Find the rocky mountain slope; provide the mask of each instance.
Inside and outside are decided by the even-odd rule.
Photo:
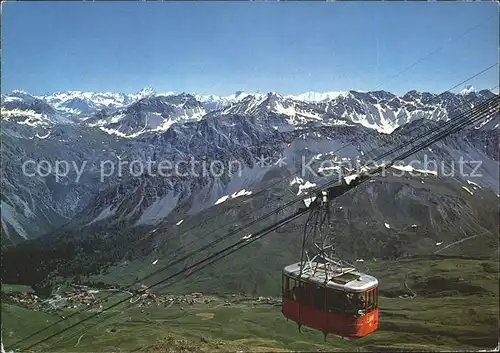
[[[227,199],[243,197],[258,191],[259,184],[276,175],[283,175],[283,187],[296,194],[314,180],[318,171],[324,172],[338,171],[341,164],[353,167],[441,123],[494,95],[488,91],[436,95],[411,91],[401,97],[383,91],[363,93],[352,91],[317,101],[307,101],[274,93],[254,95],[239,92],[231,97],[201,97],[183,93],[158,95],[146,90],[134,95],[124,95],[72,92],[36,97],[24,92],[16,91],[2,97],[2,238],[13,243],[49,232],[66,223],[85,232],[86,227],[155,227],[177,211],[190,217]],[[451,165],[463,158],[463,172],[452,177],[468,191],[474,184],[498,194],[498,115],[487,120],[487,124],[466,130],[401,163],[400,169],[430,171],[440,179],[449,179]],[[141,165],[150,161],[154,169],[137,174],[129,167],[132,160]],[[27,176],[21,169],[26,162],[32,174],[41,161],[46,161],[41,176]],[[166,176],[157,175],[161,161],[180,168]],[[59,161],[59,169],[66,167],[61,161],[67,161],[68,172],[61,177],[56,175],[55,169]],[[86,106],[75,109],[75,99]],[[212,111],[208,103],[217,103]],[[121,161],[124,168],[118,170]]]
[[[291,174],[285,170],[267,173],[265,178],[252,190],[252,194],[233,194],[207,209],[190,215],[186,211],[192,204],[189,199],[182,202],[157,224],[145,222],[134,227],[132,222],[118,217],[122,207],[106,219],[89,224],[74,224],[48,236],[25,242],[3,254],[4,278],[16,282],[19,278],[27,285],[51,278],[109,274],[110,283],[124,285],[166,266],[163,272],[147,280],[145,284],[153,283],[187,265],[202,259],[216,249],[209,248],[191,257],[189,261],[168,265],[174,260],[228,234],[229,238],[220,241],[216,248],[222,248],[242,239],[250,239],[253,233],[296,211],[303,203],[296,202],[278,213],[236,233],[230,233],[260,217],[271,214],[278,207],[297,198],[297,192],[305,183],[300,180],[290,184]],[[400,170],[394,168],[384,177],[379,177],[339,198],[332,207],[331,236],[335,238],[340,256],[363,267],[363,260],[393,260],[405,256],[441,254],[496,259],[498,255],[498,197],[492,191],[482,187],[423,172],[400,176]],[[283,227],[232,256],[204,270],[204,278],[210,278],[211,288],[230,288],[235,291],[244,283],[259,286],[269,285],[269,274],[280,271],[281,267],[298,260],[304,228],[305,217]],[[223,269],[230,267],[231,274]],[[252,281],[241,280],[248,276]],[[227,273],[222,278],[218,273]]]

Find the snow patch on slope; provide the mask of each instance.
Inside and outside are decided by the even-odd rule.
[[[476,183],[473,182],[469,180],[467,180],[467,183],[475,187],[480,188],[482,187],[480,186]]]
[[[140,135],[144,132],[144,130],[134,133],[128,135],[121,132],[117,130],[103,127],[101,125],[100,130],[101,130],[111,135],[115,135],[124,138],[134,138]]]
[[[242,196],[251,195],[252,193],[251,191],[247,191],[244,189],[229,195],[227,195],[223,196],[216,201],[215,204],[216,205],[224,202],[228,200],[229,199],[233,199]]]
[[[216,205],[224,202],[228,200],[229,196],[230,195],[226,195],[224,196],[223,196],[216,201],[214,205]]]
[[[461,187],[468,192],[472,195],[473,195],[473,192],[471,190],[464,186]]]
[[[4,109],[2,106],[0,114],[3,120],[8,121],[14,118],[26,118],[22,122],[21,120],[17,121],[18,124],[31,126],[32,127],[43,126],[47,126],[48,122],[43,119],[41,114],[37,113],[32,110],[10,109]]]
[[[415,172],[425,174],[431,174],[437,176],[437,171],[418,169],[411,167],[413,166],[405,165],[394,165],[390,167],[392,168],[407,172]]]

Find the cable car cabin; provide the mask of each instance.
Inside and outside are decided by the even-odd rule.
[[[326,338],[328,333],[350,340],[360,338],[374,332],[378,325],[378,307],[377,290],[378,280],[371,276],[358,272],[353,268],[345,268],[335,271],[327,271],[329,280],[325,282],[325,264],[313,263],[308,266],[316,270],[304,270],[299,281],[300,263],[290,265],[284,268],[282,280],[282,312],[285,317],[296,322],[300,329],[302,325],[323,332]]]

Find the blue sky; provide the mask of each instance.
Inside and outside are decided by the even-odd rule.
[[[135,92],[146,86],[151,86],[159,92],[176,91],[196,92],[202,94],[229,94],[238,90],[295,94],[308,91],[369,90],[377,88],[401,94],[411,89],[423,91],[441,92],[498,61],[498,11],[496,3],[446,2],[442,3],[410,2],[278,2],[149,2],[12,2],[2,4],[2,92],[21,89],[37,94],[56,91],[75,90]],[[470,82],[477,88],[489,88],[498,84],[498,66]],[[437,52],[396,78],[390,78],[440,48]],[[462,34],[475,26],[468,34]]]

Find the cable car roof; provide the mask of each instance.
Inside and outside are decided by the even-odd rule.
[[[353,268],[335,268],[329,265],[328,274],[328,280],[325,287],[343,291],[362,292],[378,285],[378,280],[374,277],[360,272]],[[325,286],[326,273],[324,264],[312,262],[312,267],[306,266],[301,276],[301,280],[305,280],[310,282],[314,282],[320,285]],[[284,273],[291,277],[298,279],[300,272],[300,262],[284,267]],[[315,271],[312,269],[318,265]]]

